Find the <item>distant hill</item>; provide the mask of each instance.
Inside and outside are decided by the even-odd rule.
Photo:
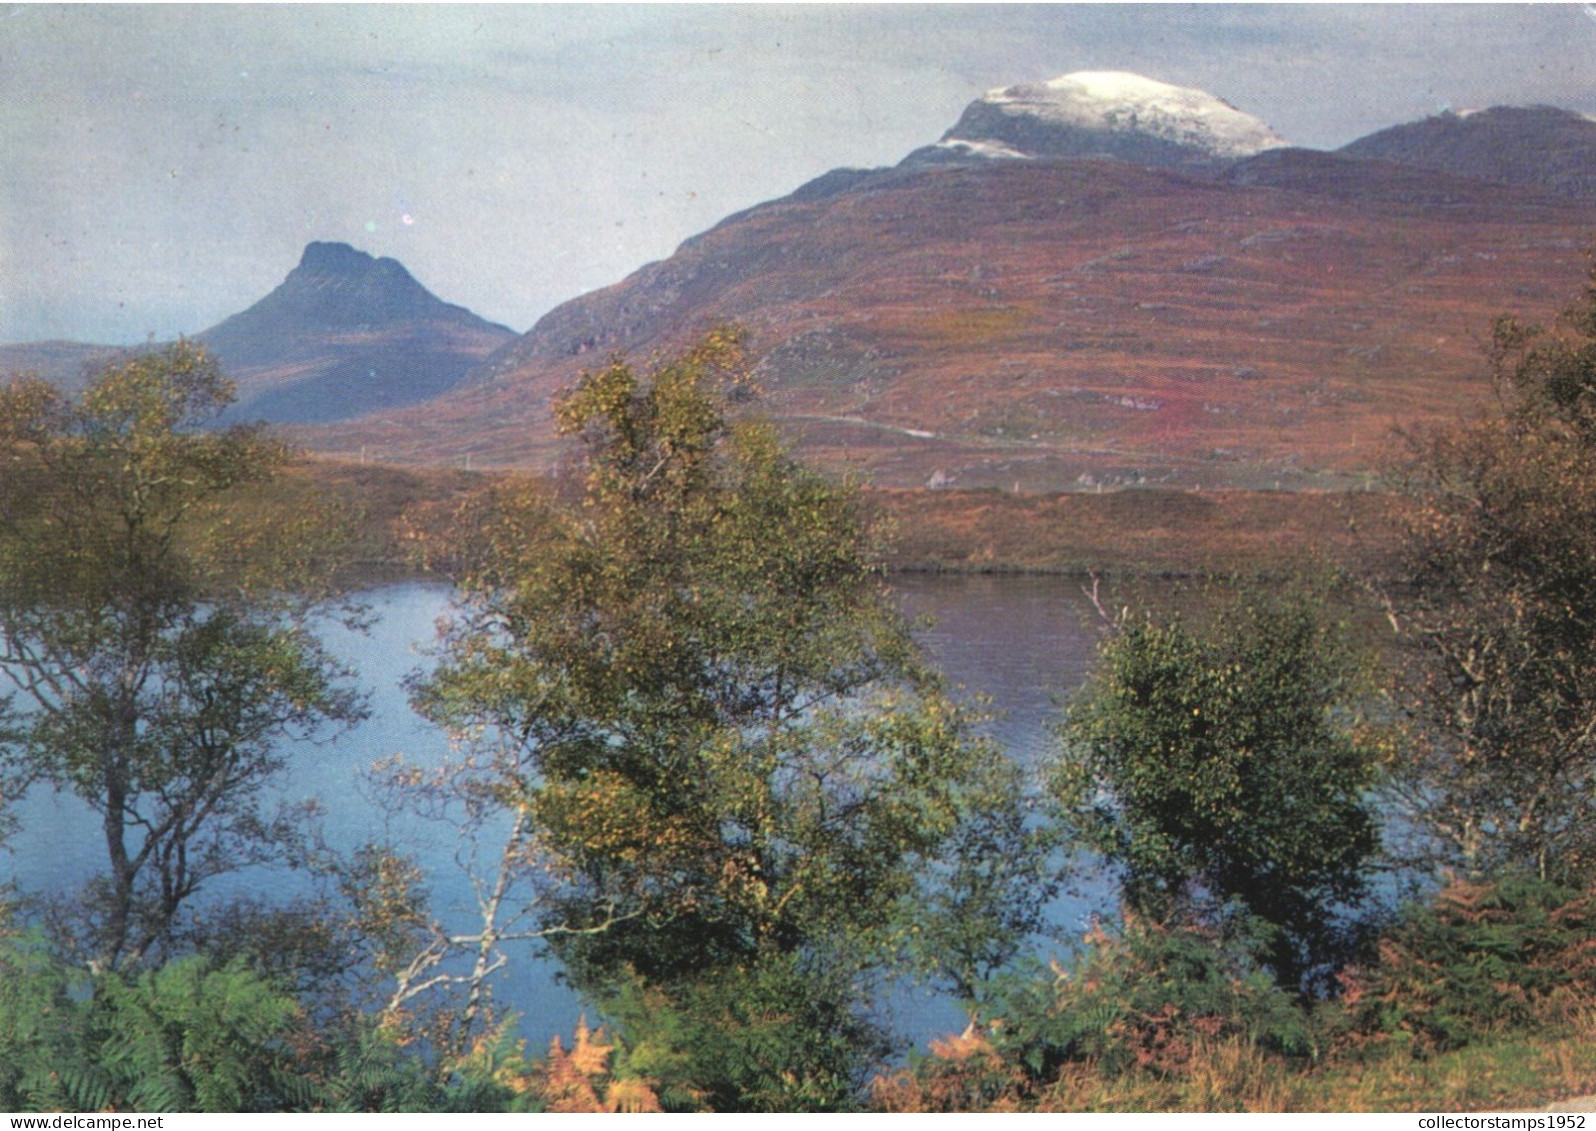
[[[342,243],[312,242],[283,283],[254,305],[194,337],[216,355],[225,373],[237,384],[240,397],[224,419],[302,424],[323,423],[415,404],[449,390],[497,348],[516,337],[513,331],[432,296],[397,260],[373,257]],[[0,374],[33,372],[69,392],[79,388],[88,373],[123,354],[140,349],[67,342],[36,342],[0,346]]]
[[[63,341],[45,341],[14,344],[0,344],[0,382],[14,375],[29,374],[40,377],[66,392],[76,392],[92,372],[124,352],[118,347]]]
[[[1596,200],[1596,122],[1579,114],[1547,106],[1497,107],[1476,112],[1448,113],[1379,131],[1345,146],[1340,152],[1352,157],[1373,158],[1506,184],[1538,189],[1583,200]]]
[[[317,242],[307,245],[300,262],[279,286],[253,306],[198,335],[240,387],[240,398],[231,416],[285,423],[319,423],[416,404],[446,391],[497,348],[516,336],[509,328],[487,322],[462,307],[443,302],[420,285],[396,259],[373,257],[346,244]]]

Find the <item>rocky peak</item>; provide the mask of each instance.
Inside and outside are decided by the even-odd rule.
[[[1106,157],[1152,165],[1181,165],[1241,158],[1288,144],[1264,122],[1205,92],[1171,85],[1130,72],[1075,72],[1048,81],[995,88],[970,105],[937,145],[917,152],[911,162],[946,160],[1080,157]]]
[[[328,421],[414,402],[450,389],[497,347],[514,337],[513,332],[435,297],[394,258],[377,258],[341,242],[312,242],[281,284],[252,306],[199,335],[239,384],[241,397],[230,418],[300,423]]]
[[[312,242],[306,247],[300,261],[278,288],[250,310],[261,315],[289,317],[300,323],[328,328],[378,327],[458,309],[438,299],[417,282],[397,259],[374,257],[347,244],[335,242]]]

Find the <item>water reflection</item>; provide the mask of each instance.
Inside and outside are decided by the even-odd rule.
[[[1077,579],[1046,576],[982,575],[901,575],[892,582],[906,615],[932,621],[916,633],[950,683],[966,696],[985,695],[995,716],[989,730],[1012,756],[1028,767],[1038,767],[1050,751],[1050,730],[1063,699],[1083,683],[1095,655],[1101,619]]]

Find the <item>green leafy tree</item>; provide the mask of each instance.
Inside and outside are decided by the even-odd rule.
[[[877,1043],[863,1012],[873,974],[912,960],[937,888],[970,932],[991,926],[971,910],[973,872],[939,869],[974,820],[1019,803],[1013,766],[970,736],[967,718],[940,693],[883,587],[874,544],[852,493],[790,461],[765,427],[728,421],[719,385],[734,381],[740,354],[735,333],[718,332],[644,378],[621,360],[584,378],[557,408],[562,429],[586,441],[586,475],[579,503],[566,506],[537,491],[506,492],[470,516],[475,566],[461,577],[462,605],[444,640],[443,664],[415,689],[420,709],[491,751],[495,795],[514,820],[522,865],[540,872],[539,925],[576,986],[602,1002],[651,993],[661,1009],[693,1011],[696,1024],[674,1027],[700,1051],[718,1047],[701,1029],[786,1050],[790,1063],[723,1053],[686,1057],[682,1089],[712,1094],[722,1107],[830,1104]],[[727,987],[795,986],[802,970],[805,990],[744,1003],[769,1024],[737,1019]],[[840,1070],[834,1042],[803,1019],[846,1017],[853,1067]],[[1020,882],[991,885],[1016,905],[1025,899]],[[693,1074],[713,1068],[721,1082],[710,1085]],[[781,1098],[765,1085],[785,1079]]]
[[[1404,542],[1404,569],[1379,587],[1406,651],[1399,673],[1414,739],[1398,778],[1401,798],[1431,841],[1428,856],[1478,878],[1515,868],[1549,879],[1582,882],[1596,874],[1596,824],[1589,819],[1596,796],[1596,522],[1596,293],[1595,271],[1583,301],[1550,329],[1499,318],[1490,355],[1500,400],[1495,410],[1473,422],[1413,435],[1402,480],[1413,501]]]
[[[1376,751],[1348,730],[1342,714],[1353,700],[1357,667],[1344,643],[1306,599],[1286,598],[1239,605],[1222,613],[1211,630],[1200,635],[1175,618],[1127,623],[1104,645],[1099,669],[1084,694],[1069,710],[1061,729],[1063,752],[1050,782],[1068,832],[1121,869],[1124,900],[1130,912],[1158,923],[1222,923],[1240,913],[1243,926],[1269,934],[1264,952],[1282,986],[1295,990],[1314,966],[1335,956],[1335,941],[1329,926],[1336,905],[1354,902],[1364,893],[1367,864],[1379,841],[1368,794],[1375,781]]]
[[[232,400],[232,388],[203,350],[182,343],[119,360],[99,373],[74,403],[37,380],[16,380],[0,393],[0,670],[14,687],[0,735],[0,758],[14,791],[37,782],[75,793],[99,815],[107,866],[79,902],[82,953],[100,971],[136,964],[171,939],[182,908],[214,877],[246,866],[286,860],[301,839],[305,812],[268,805],[262,790],[284,764],[284,741],[312,737],[359,717],[362,703],[308,629],[311,616],[327,609],[325,531],[308,515],[269,524],[244,521],[236,504],[246,488],[266,482],[288,457],[283,446],[255,429],[202,430],[198,427]]]

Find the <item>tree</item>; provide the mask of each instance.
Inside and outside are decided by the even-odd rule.
[[[457,863],[472,889],[478,916],[474,930],[450,925],[430,912],[421,868],[393,845],[365,845],[342,870],[341,886],[354,911],[352,926],[370,953],[370,966],[388,988],[376,1015],[383,1030],[409,1037],[420,1035],[439,1053],[441,1066],[465,1056],[482,1033],[495,1025],[490,979],[510,964],[509,944],[544,938],[547,933],[536,924],[539,870],[525,806],[506,804],[505,787],[516,767],[497,759],[504,745],[491,744],[487,764],[478,760],[483,751],[473,747],[424,771],[396,758],[373,768],[372,783],[383,793],[386,810],[437,822],[455,833]],[[463,1004],[451,999],[463,989]],[[499,820],[508,816],[508,830]]]
[[[0,492],[0,669],[14,687],[0,736],[0,758],[16,789],[37,782],[73,792],[99,814],[108,866],[85,894],[81,947],[96,970],[133,965],[171,939],[181,909],[217,874],[286,858],[300,837],[302,812],[267,806],[262,789],[284,765],[283,741],[312,736],[360,717],[360,700],[309,631],[310,616],[330,608],[323,585],[325,543],[311,515],[268,525],[244,521],[235,504],[246,486],[264,483],[287,460],[286,448],[254,428],[196,429],[232,400],[232,388],[203,350],[183,342],[118,360],[98,373],[75,403],[37,380],[16,380],[0,392],[0,457],[6,469]]]
[[[1430,857],[1476,877],[1518,868],[1552,879],[1583,881],[1596,874],[1596,830],[1589,818],[1596,791],[1596,510],[1596,276],[1582,301],[1550,330],[1503,316],[1494,327],[1490,359],[1499,399],[1494,410],[1472,422],[1411,435],[1403,483],[1414,502],[1404,538],[1402,572],[1379,586],[1405,652],[1401,681],[1414,738],[1398,779],[1399,795],[1432,842]]]
[[[472,515],[475,565],[460,578],[463,602],[443,641],[443,664],[415,689],[420,710],[495,751],[479,763],[500,768],[494,791],[526,836],[522,859],[544,870],[539,923],[576,987],[600,1001],[647,1000],[656,1020],[686,1008],[698,1021],[651,1031],[650,1041],[685,1041],[698,1051],[672,1059],[686,1090],[724,1106],[835,1105],[851,1086],[849,1068],[874,1045],[863,1009],[870,975],[909,957],[944,860],[973,820],[1019,802],[1014,768],[969,735],[969,719],[941,693],[884,589],[870,532],[851,492],[788,460],[766,427],[728,421],[718,386],[732,380],[741,355],[735,333],[720,331],[643,379],[623,360],[585,377],[558,405],[561,429],[586,441],[586,474],[579,503],[566,506],[537,491],[506,492]],[[812,1030],[822,1016],[838,1023],[853,1061]],[[956,894],[946,900],[972,929],[987,929]],[[622,1044],[647,1026],[622,1023]],[[745,1055],[728,1055],[726,1041],[742,1041]]]
[[[1122,891],[1129,910],[1156,923],[1218,924],[1237,911],[1265,932],[1263,952],[1281,985],[1297,991],[1305,975],[1336,954],[1329,923],[1337,906],[1352,903],[1364,892],[1367,863],[1377,844],[1376,824],[1367,796],[1376,775],[1375,751],[1345,727],[1357,668],[1347,647],[1304,597],[1251,601],[1222,611],[1212,631],[1198,636],[1177,618],[1126,623],[1105,643],[1094,681],[1068,711],[1060,731],[1063,749],[1050,782],[1068,832],[1122,870]]]

